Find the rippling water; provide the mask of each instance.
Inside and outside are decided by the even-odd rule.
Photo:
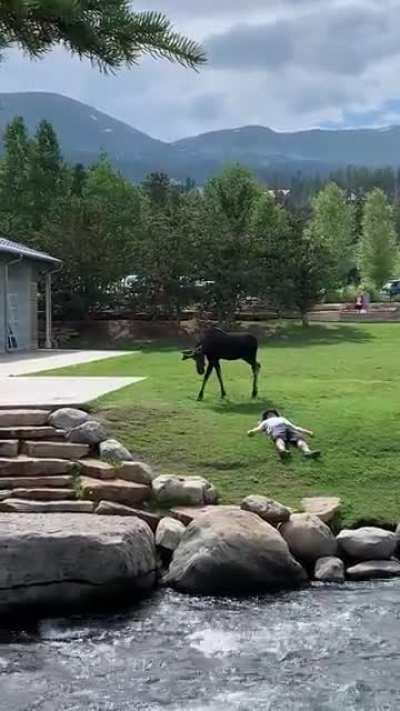
[[[309,590],[280,595],[241,599],[190,598],[170,592],[163,592],[123,614],[90,618],[61,619],[41,622],[35,630],[0,631],[0,711],[221,711],[337,711],[342,710],[383,711],[400,709],[400,581],[314,587]]]

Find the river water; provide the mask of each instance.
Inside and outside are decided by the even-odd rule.
[[[398,711],[400,707],[400,581],[383,582],[348,584],[344,586],[318,586],[299,592],[242,599],[195,598],[164,591],[122,613],[41,621],[36,627],[14,630],[0,629],[0,711],[315,711],[361,710],[366,711]]]

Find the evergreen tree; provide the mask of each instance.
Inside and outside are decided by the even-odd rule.
[[[142,189],[151,202],[153,206],[158,207],[165,208],[170,197],[172,188],[169,176],[162,172],[153,172],[146,177],[142,184]]]
[[[80,163],[78,163],[73,166],[71,174],[71,194],[75,196],[81,196],[87,177],[87,171],[84,165]]]
[[[24,122],[23,117],[16,117],[6,128],[4,135],[4,154],[0,164],[0,225],[6,232],[15,237],[27,240],[31,224],[32,201],[31,188],[31,166],[33,146],[28,136]]]
[[[56,134],[51,124],[44,119],[39,125],[32,147],[30,173],[31,213],[31,222],[34,230],[38,230],[47,214],[66,189],[67,179],[67,171],[64,165]]]
[[[362,226],[362,233],[359,251],[359,267],[362,278],[377,288],[381,288],[388,279],[392,276],[398,254],[393,216],[393,209],[383,191],[379,189],[375,189],[368,194],[365,205]]]

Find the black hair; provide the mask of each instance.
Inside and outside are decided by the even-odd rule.
[[[279,413],[276,409],[272,408],[270,408],[262,413],[262,417],[261,415],[262,420],[268,419],[269,416],[273,415],[277,417],[279,417]]]

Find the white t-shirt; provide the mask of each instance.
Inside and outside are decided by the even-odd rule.
[[[295,425],[285,418],[280,416],[274,416],[264,420],[261,424],[262,429],[267,436],[275,436],[281,432],[287,427],[289,427],[294,430],[296,429]]]

